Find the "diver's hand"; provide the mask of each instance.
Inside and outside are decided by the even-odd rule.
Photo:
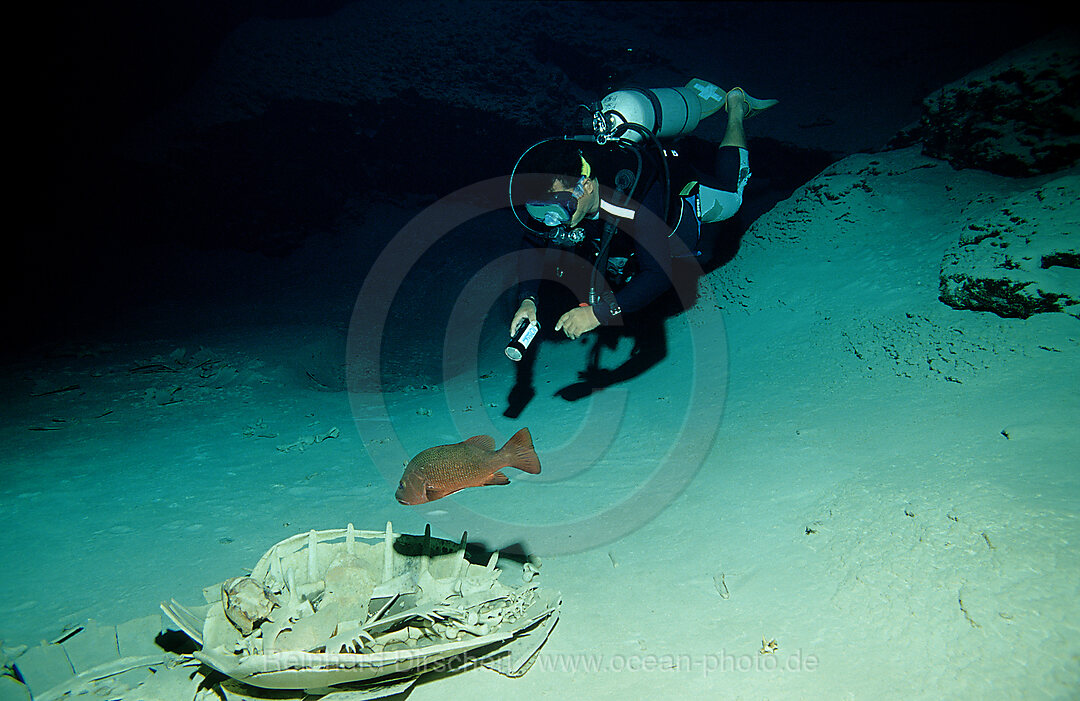
[[[562,330],[568,338],[574,339],[596,328],[600,325],[593,311],[591,306],[580,306],[572,309],[561,316],[555,326],[555,331]]]
[[[517,331],[522,320],[527,320],[531,323],[537,322],[537,311],[536,304],[530,299],[524,299],[521,303],[517,311],[511,321],[509,329],[509,334],[512,338]]]

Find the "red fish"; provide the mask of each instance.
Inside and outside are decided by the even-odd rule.
[[[514,467],[530,474],[540,474],[541,468],[528,428],[522,428],[510,438],[501,449],[495,451],[495,439],[486,435],[475,436],[459,443],[434,447],[424,450],[412,459],[406,467],[396,492],[397,501],[406,505],[416,505],[432,501],[469,487],[510,483],[508,479],[500,470],[506,467]]]

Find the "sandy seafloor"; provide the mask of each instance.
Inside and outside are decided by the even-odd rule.
[[[437,522],[448,501],[492,519],[470,536],[492,545],[529,529],[490,523],[556,525],[599,514],[623,499],[644,493],[643,506],[589,534],[567,525],[565,540],[548,542],[539,581],[564,595],[562,618],[531,671],[515,680],[481,668],[420,683],[409,699],[528,698],[1069,698],[1080,685],[1079,432],[1080,322],[1052,313],[1021,320],[949,308],[938,301],[938,266],[966,205],[981,197],[1009,197],[1057,176],[1020,181],[952,168],[909,149],[842,160],[753,224],[735,260],[706,277],[696,310],[668,320],[668,357],[634,380],[574,403],[552,396],[585,365],[589,342],[546,342],[538,351],[536,396],[516,420],[502,416],[514,373],[494,341],[457,385],[401,389],[384,395],[399,448],[406,453],[488,430],[501,439],[529,425],[545,468],[538,478],[511,471],[511,486],[473,489],[424,507],[401,507],[364,448],[348,393],[318,386],[343,352],[349,311],[327,303],[353,288],[347,230],[276,264],[262,284],[215,291],[217,302],[153,306],[118,339],[55,348],[53,358],[9,367],[3,378],[2,583],[0,587],[0,636],[6,645],[38,642],[88,618],[111,624],[152,613],[161,599],[201,603],[201,588],[239,574],[276,541],[311,528],[356,527],[420,532],[433,513]],[[657,465],[690,477],[685,489],[649,502]],[[666,453],[683,435],[700,469]],[[241,272],[254,258],[222,253],[217,263]],[[319,287],[292,284],[316,265],[323,272]],[[298,450],[288,445],[335,429],[338,435]],[[405,223],[388,209],[379,219],[388,230]],[[581,458],[599,440],[599,456],[581,472]],[[572,536],[600,541],[578,553]],[[777,652],[761,655],[762,638],[777,641]],[[625,343],[603,357],[614,363],[627,352]],[[471,386],[482,401],[463,404]]]

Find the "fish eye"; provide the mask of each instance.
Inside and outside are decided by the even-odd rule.
[[[401,481],[399,481],[399,489],[403,489],[405,488],[405,484],[403,480]]]

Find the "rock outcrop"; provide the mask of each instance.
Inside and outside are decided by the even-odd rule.
[[[1062,31],[1030,44],[946,86],[926,98],[920,123],[896,139],[892,145],[920,142],[925,155],[946,160],[956,168],[975,168],[1004,176],[1031,179],[1029,187],[1008,198],[988,194],[965,208],[959,239],[943,256],[940,273],[940,300],[954,308],[993,312],[1004,317],[1025,318],[1040,312],[1064,312],[1080,318],[1080,176],[1075,175],[1080,158],[1080,37],[1074,31]]]
[[[967,222],[957,242],[943,256],[940,277],[940,300],[954,308],[993,312],[1004,317],[1026,318],[1040,312],[1063,312],[1080,318],[1080,233],[1076,230],[1080,219],[1080,175],[1070,174],[1049,181],[1007,199],[988,197],[976,203],[965,213]]]
[[[923,144],[926,155],[947,160],[957,168],[978,168],[1001,175],[1021,177],[1055,172],[1080,161],[1080,36],[1074,31],[1062,31],[1017,50],[953,83],[946,85],[925,99],[921,119],[914,131],[915,138]]]

